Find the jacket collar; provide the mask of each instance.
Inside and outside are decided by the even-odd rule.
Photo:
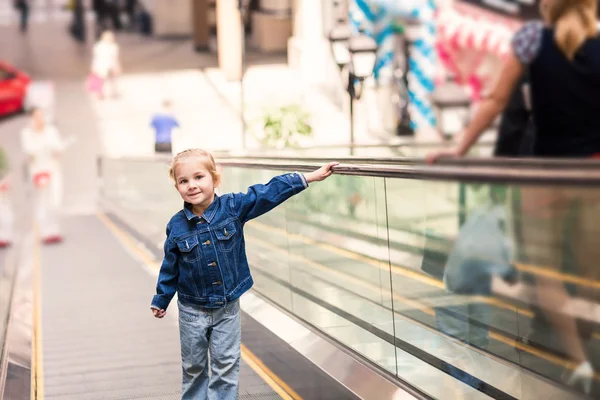
[[[218,195],[215,193],[213,202],[209,206],[202,215],[202,219],[203,219],[209,223],[211,223],[218,209],[218,204],[220,200]],[[192,212],[192,204],[184,202],[184,207],[183,209],[186,216],[189,221],[201,218]]]

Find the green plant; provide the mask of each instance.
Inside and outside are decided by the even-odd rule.
[[[256,136],[260,143],[264,146],[276,148],[298,147],[298,141],[299,137],[309,137],[313,135],[313,130],[309,120],[311,116],[298,105],[286,105],[267,112],[263,115],[259,125],[260,129]]]

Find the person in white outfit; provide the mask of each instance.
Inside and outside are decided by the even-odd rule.
[[[10,246],[13,240],[13,226],[14,218],[11,204],[9,196],[9,191],[10,187],[8,161],[6,155],[2,148],[0,148],[0,248]]]
[[[112,31],[104,31],[101,36],[100,40],[94,45],[91,72],[103,82],[100,94],[101,98],[108,95],[115,97],[117,96],[116,79],[121,72],[121,66],[119,56],[119,47],[116,42],[115,37]]]
[[[32,111],[30,124],[24,128],[21,134],[21,142],[24,153],[28,156],[28,170],[30,181],[34,187],[35,214],[41,237],[44,243],[54,243],[62,241],[59,223],[59,213],[62,200],[62,175],[60,165],[60,155],[67,146],[67,142],[62,140],[56,127],[46,122],[44,111],[39,107]]]

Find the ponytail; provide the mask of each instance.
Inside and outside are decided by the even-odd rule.
[[[550,20],[555,26],[555,40],[559,48],[569,60],[573,60],[577,52],[587,39],[596,36],[597,31],[596,22],[596,17],[597,5],[595,0],[554,0],[555,5],[550,8]]]

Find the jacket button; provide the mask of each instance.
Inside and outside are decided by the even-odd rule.
[[[213,283],[216,285],[220,285],[223,283],[220,281],[218,281]]]
[[[203,244],[206,245],[210,245],[211,244],[210,240],[208,240]]]
[[[215,262],[213,262],[208,265],[210,266],[215,266],[218,264]]]

